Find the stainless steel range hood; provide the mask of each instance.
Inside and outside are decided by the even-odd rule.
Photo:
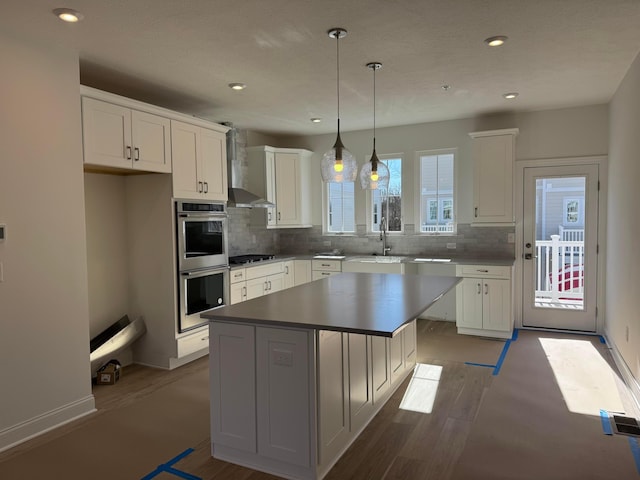
[[[243,178],[242,167],[240,161],[237,157],[237,140],[236,142],[237,131],[232,124],[226,123],[225,125],[232,127],[226,134],[227,148],[227,164],[228,186],[228,207],[240,207],[249,208],[258,207],[262,208],[275,207],[274,204],[248,191],[243,188]]]

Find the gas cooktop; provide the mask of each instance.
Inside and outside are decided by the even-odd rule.
[[[264,254],[250,254],[246,255],[235,256],[229,257],[229,263],[233,265],[244,264],[258,262],[266,260],[274,259],[276,255]]]

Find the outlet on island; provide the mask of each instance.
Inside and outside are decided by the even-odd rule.
[[[446,246],[447,249],[456,249],[456,243],[452,243],[454,242],[450,243],[447,243]]]

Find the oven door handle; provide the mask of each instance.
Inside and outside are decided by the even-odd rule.
[[[207,268],[203,270],[192,271],[184,272],[180,272],[181,276],[188,277],[203,276],[223,272],[231,270],[229,266],[222,266],[224,267],[212,268]]]
[[[204,213],[178,213],[178,218],[204,218],[217,220],[218,219],[225,219],[229,216],[225,213],[215,212],[216,213],[210,212]]]

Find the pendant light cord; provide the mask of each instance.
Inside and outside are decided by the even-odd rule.
[[[337,62],[337,80],[336,84],[337,94],[337,111],[338,125],[340,121],[340,91],[339,87],[340,81],[340,73],[339,50],[339,46],[340,32],[337,32],[336,37],[336,44],[337,56],[336,54]]]
[[[373,71],[373,144],[374,150],[375,152],[376,144],[376,73],[377,67],[374,66]]]

